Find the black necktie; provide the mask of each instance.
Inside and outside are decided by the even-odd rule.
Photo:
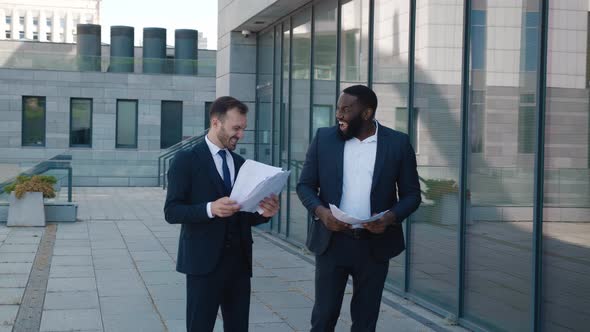
[[[226,192],[227,196],[231,193],[232,187],[231,181],[231,177],[227,161],[226,155],[226,151],[224,150],[219,150],[219,154],[222,158],[223,164],[222,162],[223,179]]]

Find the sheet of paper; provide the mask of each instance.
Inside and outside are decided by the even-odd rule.
[[[277,195],[282,191],[286,184],[291,171],[283,171],[281,168],[275,167],[251,160],[247,160],[240,169],[231,193],[230,198],[242,206],[240,211],[251,212],[255,212],[260,201],[274,193]]]
[[[329,205],[331,211],[335,218],[343,222],[353,225],[359,225],[363,223],[368,223],[379,219],[388,211],[384,211],[369,218],[365,219],[360,219],[353,216],[348,215],[348,214],[341,210],[336,206],[332,204]]]
[[[290,174],[290,170],[285,172],[277,173],[277,174],[267,179],[260,183],[242,202],[238,201],[241,206],[241,211],[252,212],[256,211],[259,203],[266,197],[268,197],[272,194],[278,195],[283,189],[286,185]]]

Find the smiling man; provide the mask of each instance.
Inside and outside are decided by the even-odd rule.
[[[401,222],[419,207],[421,196],[415,155],[408,136],[379,124],[375,119],[377,100],[375,93],[366,86],[356,85],[344,89],[338,101],[336,115],[337,125],[329,128],[319,128],[309,148],[297,188],[298,195],[305,207],[315,216],[307,240],[307,246],[316,255],[315,302],[311,319],[312,331],[334,331],[341,308],[344,292],[349,276],[353,278],[353,295],[351,305],[352,331],[375,331],[385,281],[390,259],[401,253],[405,248]],[[334,204],[348,214],[363,219],[380,212],[388,211],[381,219],[355,228],[336,219],[328,208],[328,204]]]
[[[260,214],[239,212],[240,206],[228,198],[244,159],[233,152],[246,129],[248,107],[233,97],[219,97],[212,105],[210,111],[210,129],[204,140],[196,145],[192,150],[179,152],[175,157],[168,173],[169,185],[164,210],[166,221],[173,224],[182,224],[178,251],[177,270],[187,276],[187,331],[213,331],[218,309],[222,310],[224,331],[248,331],[248,325],[252,268],[252,239],[251,226],[266,222],[279,211],[278,197],[274,196],[265,198],[260,204]]]

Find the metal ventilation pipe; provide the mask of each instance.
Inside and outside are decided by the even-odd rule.
[[[77,24],[77,44],[78,66],[80,71],[101,71],[101,26],[93,24]]]
[[[110,62],[109,72],[119,72],[123,73],[128,72],[134,72],[134,28],[127,26],[111,26]]]
[[[197,60],[198,62],[198,31],[189,29],[177,29],[175,32],[175,57],[174,74],[192,75],[196,75],[198,71]]]
[[[164,68],[166,56],[166,29],[162,28],[143,28],[143,73],[164,73]]]

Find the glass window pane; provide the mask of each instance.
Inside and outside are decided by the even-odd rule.
[[[539,55],[535,44],[529,45],[530,38],[538,38],[538,30],[527,28],[526,17],[539,11],[539,0],[526,0],[517,5],[499,6],[495,2],[482,0],[475,11],[486,12],[486,26],[477,26],[490,38],[484,43],[475,43],[471,47],[482,47],[479,51],[472,50],[473,55],[481,51],[484,57],[472,59],[471,67],[469,139],[471,147],[469,156],[466,245],[465,298],[465,317],[488,330],[501,331],[522,331],[531,329],[532,229],[534,178],[534,153],[536,112],[535,97],[537,75],[536,68],[524,71],[527,54]],[[473,17],[484,14],[472,13]]]
[[[369,24],[369,0],[343,0],[341,7],[341,36],[340,85],[341,90],[351,85],[358,84],[367,84],[368,66],[368,47],[369,41],[368,36]]]
[[[335,116],[334,112],[335,108],[336,94],[336,65],[335,60],[337,57],[337,15],[338,0],[329,0],[317,3],[314,7],[314,34],[313,61],[314,65],[313,72],[313,97],[312,118],[312,135],[314,135],[318,128],[330,126],[334,123]]]
[[[83,99],[71,98],[71,110],[70,125],[71,129],[70,136],[70,146],[84,146],[91,147],[92,129],[92,99]]]
[[[181,141],[182,139],[182,122],[183,110],[182,101],[162,101],[161,110],[161,139],[160,148],[165,149]]]
[[[310,74],[311,44],[311,10],[308,9],[293,17],[292,46],[291,114],[290,119],[290,163],[289,167],[293,173],[290,179],[290,197],[292,197],[290,204],[290,232],[289,237],[298,242],[305,243],[307,237],[308,217],[308,212],[297,197],[295,190],[301,169],[305,160],[305,156],[310,140]]]
[[[545,136],[545,164],[543,230],[543,270],[541,331],[584,331],[588,329],[588,318],[590,314],[590,242],[590,90],[588,83],[590,76],[588,39],[590,31],[588,23],[588,2],[567,1],[558,6],[550,6],[549,13],[547,85]],[[573,26],[571,22],[580,22]]]
[[[423,202],[419,208],[411,217],[411,223],[405,226],[412,228],[410,242],[409,288],[411,292],[430,302],[451,312],[455,310],[458,301],[457,278],[458,264],[457,252],[459,213],[459,202],[458,185],[461,161],[460,108],[461,84],[461,54],[463,30],[463,2],[450,0],[436,1],[418,0],[416,4],[416,28],[414,101],[415,145],[417,156],[418,172],[421,178],[421,188],[423,192]],[[394,113],[396,118],[388,120],[402,130],[409,117],[404,109]],[[403,80],[398,79],[399,85],[403,88]],[[439,13],[455,13],[455,15],[443,15]],[[400,58],[404,59],[403,52]]]
[[[137,148],[137,100],[117,100],[117,125],[116,127],[117,133],[116,147]]]
[[[45,123],[46,111],[45,109],[46,101],[45,97],[23,97],[22,100],[23,107],[22,126],[22,146],[45,146]]]
[[[290,59],[291,37],[290,21],[285,21],[282,26],[282,49],[281,54],[282,62],[282,97],[281,106],[280,147],[280,163],[283,169],[287,169],[290,167],[288,163],[289,161],[289,139],[290,125],[289,120],[290,116],[289,111],[289,95]],[[281,195],[281,210],[283,211],[280,216],[280,228],[282,233],[286,234],[288,226],[287,222],[290,211],[289,208],[289,204],[291,200],[289,187],[291,187],[289,183]],[[299,200],[294,195],[293,200]],[[294,173],[290,175],[293,177]]]
[[[281,167],[281,138],[282,132],[281,128],[282,120],[281,88],[282,60],[282,46],[281,42],[282,38],[282,27],[280,24],[274,27],[274,55],[273,60],[274,64],[273,68],[273,90],[272,94],[273,104],[272,145],[272,164]],[[286,210],[286,205],[283,205],[271,222],[271,229],[276,232],[285,231],[280,227],[281,219],[287,214]]]
[[[271,138],[272,116],[273,73],[274,32],[271,30],[258,36],[258,50],[257,54],[258,58],[256,97],[257,101],[256,105],[257,109],[256,116],[256,155],[258,161],[269,164],[272,163],[271,154]]]

